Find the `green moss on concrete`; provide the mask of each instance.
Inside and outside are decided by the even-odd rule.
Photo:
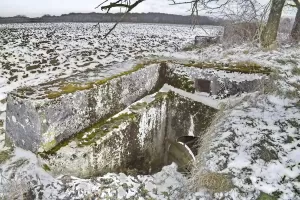
[[[147,102],[140,102],[138,103],[137,103],[129,107],[131,108],[128,109],[135,111],[135,110],[139,110],[146,107],[148,104]]]
[[[54,99],[59,97],[65,94],[73,93],[79,91],[90,89],[95,86],[102,85],[107,83],[111,80],[116,78],[130,74],[139,70],[150,64],[159,64],[165,69],[168,63],[173,63],[180,64],[186,67],[195,67],[203,69],[208,68],[219,70],[223,70],[229,72],[252,73],[270,74],[271,70],[268,68],[263,67],[255,63],[249,62],[240,62],[227,64],[219,63],[209,63],[205,62],[199,63],[188,63],[188,64],[180,62],[169,60],[162,61],[154,60],[144,62],[137,65],[130,70],[121,73],[104,79],[91,82],[83,83],[70,83],[63,81],[57,84],[57,81],[52,83],[57,85],[58,91],[49,90],[45,92],[46,95],[42,97],[38,97],[39,99],[45,98]],[[167,81],[165,79],[165,74],[163,74],[159,85],[166,83],[192,93],[195,91],[194,85],[194,81],[188,77],[183,75],[172,75],[172,77],[167,77],[171,80]],[[20,97],[28,96],[35,91],[29,91],[28,89],[29,93],[21,92],[25,94]]]
[[[137,65],[130,70],[107,78],[91,82],[85,83],[66,83],[62,82],[60,86],[58,91],[50,91],[46,92],[47,96],[47,98],[52,99],[58,98],[64,94],[75,93],[73,92],[80,91],[90,89],[94,87],[94,86],[103,85],[116,78],[120,78],[119,77],[128,75],[141,69],[148,65],[153,64],[158,62],[156,61],[150,61],[142,63],[141,63]]]
[[[172,75],[168,77],[167,81],[167,85],[168,84],[176,88],[181,89],[187,92],[194,93],[195,91],[195,84],[193,80],[187,76],[185,75],[181,75],[174,73],[172,73]]]
[[[211,63],[201,62],[203,63],[198,63],[184,64],[184,66],[189,67],[194,67],[204,69],[210,69],[221,70],[229,72],[236,72],[248,74],[258,73],[259,74],[264,74],[269,75],[272,71],[270,68],[264,67],[256,63],[252,62],[239,62],[227,64],[221,63]]]
[[[166,98],[167,96],[167,92],[157,92],[155,95],[155,99],[157,100]]]
[[[160,102],[166,99],[174,100],[173,99],[179,95],[177,94],[176,93],[172,91],[167,91],[169,92],[158,92],[156,93],[154,99],[155,97],[155,100],[148,104],[147,107],[151,107],[152,105],[158,103],[156,102]]]
[[[79,90],[84,90],[89,89],[93,87],[92,84],[83,85],[79,85],[75,83],[74,84],[70,83],[69,84],[62,86],[61,89],[62,90],[66,93],[72,93]]]
[[[99,139],[104,136],[108,133],[117,128],[123,123],[127,121],[135,121],[137,117],[137,113],[123,113],[116,117],[111,118],[107,120],[102,120],[87,128],[76,134],[70,138],[63,141],[57,144],[55,140],[43,145],[44,152],[40,152],[39,155],[43,158],[48,160],[48,155],[54,155],[57,151],[66,146],[72,141],[76,141],[78,146],[81,147],[91,145],[95,143]],[[167,92],[158,92],[155,96],[155,100],[150,103],[142,102],[134,105],[129,108],[130,110],[135,111],[152,106],[154,104],[163,100],[167,98],[175,98],[176,94],[171,91]]]
[[[159,92],[155,93],[154,98],[154,100],[149,103],[145,102],[141,102],[130,106],[129,109],[133,112],[137,112],[135,111],[141,110],[145,108],[149,108],[158,103],[160,103],[164,100],[169,99],[173,99],[177,96],[178,96],[175,92],[171,91],[167,91],[169,92]]]
[[[46,164],[43,164],[42,168],[46,171],[51,171],[50,167]]]
[[[105,121],[101,121],[95,124],[87,129],[84,130],[78,134],[76,136],[78,143],[79,146],[84,146],[89,145],[96,142],[97,140],[113,130],[114,129],[119,127],[123,122],[127,121],[131,121],[135,119],[136,115],[133,113],[125,113],[118,116]]]
[[[12,152],[14,149],[14,144],[12,140],[7,134],[6,132],[5,135],[5,147],[7,147],[11,149]]]
[[[119,127],[123,122],[127,121],[131,121],[136,119],[136,114],[132,113],[125,113],[116,117],[101,121],[85,129],[72,137],[61,142],[53,146],[52,146],[53,144],[51,141],[47,147],[52,147],[52,148],[51,149],[43,147],[47,151],[39,153],[40,156],[45,159],[48,159],[48,155],[52,155],[56,154],[57,151],[66,146],[72,141],[76,141],[78,146],[81,147],[90,145],[94,144],[97,140],[104,136],[108,133],[114,129],[119,128]]]
[[[50,91],[47,95],[47,98],[52,99],[54,99],[59,97],[63,94],[60,92],[51,92],[50,94]]]
[[[77,92],[75,91],[80,91],[90,89],[94,86],[93,85],[92,83],[83,84],[75,83],[67,83],[60,86],[60,87],[59,91],[47,92],[47,97],[50,99],[54,99],[59,97],[63,94],[67,94]]]
[[[277,200],[277,198],[273,196],[263,192],[261,192],[257,200]]]
[[[12,151],[10,148],[9,150],[1,151],[0,152],[0,164],[3,164],[4,163],[12,157]]]
[[[56,140],[52,140],[52,141],[46,143],[42,145],[42,149],[45,151],[48,151],[54,148],[57,144]]]

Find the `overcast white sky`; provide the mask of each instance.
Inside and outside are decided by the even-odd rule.
[[[0,0],[0,16],[5,17],[10,16],[21,15],[25,15],[31,17],[37,17],[41,16],[45,14],[57,15],[66,14],[72,12],[101,12],[100,9],[95,10],[95,5],[96,6],[104,0]],[[169,6],[170,1],[166,0],[147,0],[137,7],[133,12],[155,12],[175,14],[186,15],[190,14],[189,11],[190,5],[185,5]],[[261,0],[263,3],[269,0]]]
[[[72,12],[101,12],[100,8],[96,10],[94,8],[104,0],[0,0],[0,16],[7,16],[24,15],[28,16],[33,17],[41,16],[45,14],[58,15],[64,14]],[[185,5],[175,6],[170,6],[167,4],[171,3],[167,0],[147,0],[136,8],[133,12],[158,12],[178,14],[188,14],[189,6]]]

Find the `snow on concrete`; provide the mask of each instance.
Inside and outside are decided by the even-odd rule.
[[[212,46],[200,51],[182,52],[176,50],[194,38],[201,29],[192,30],[185,26],[153,25],[143,25],[125,24],[118,27],[114,36],[110,36],[107,40],[98,39],[98,30],[91,31],[92,24],[56,24],[52,25],[44,24],[17,25],[1,25],[0,44],[1,67],[0,72],[0,99],[4,100],[9,92],[20,86],[29,86],[52,80],[69,76],[89,69],[100,68],[106,70],[105,66],[118,62],[148,56],[184,60],[220,62],[227,63],[241,61],[254,62],[276,70],[276,92],[264,94],[266,88],[262,88],[261,92],[254,95],[234,99],[228,102],[231,106],[229,110],[224,110],[225,116],[217,123],[212,142],[205,158],[206,162],[205,169],[230,174],[236,187],[227,193],[210,194],[205,188],[201,188],[195,193],[190,193],[184,198],[178,195],[187,191],[187,179],[177,172],[174,164],[167,166],[160,172],[152,176],[142,176],[134,177],[121,174],[109,174],[91,179],[83,179],[61,176],[56,178],[51,176],[43,169],[37,166],[38,161],[33,153],[16,148],[13,157],[8,161],[1,165],[0,188],[5,189],[9,180],[23,180],[36,186],[35,191],[44,199],[62,199],[67,198],[74,199],[94,195],[100,198],[110,197],[116,199],[135,197],[142,199],[150,198],[159,199],[232,199],[236,200],[245,199],[256,199],[262,192],[278,196],[278,199],[295,200],[299,199],[300,190],[299,119],[299,93],[300,75],[297,71],[300,67],[300,48],[296,46],[282,46],[275,50],[269,51],[264,51],[254,46],[243,45],[226,49],[219,45]],[[5,119],[6,102],[1,100],[0,109],[0,119]],[[52,38],[45,39],[46,32],[57,30]],[[23,30],[28,34],[30,39],[22,38],[19,33]],[[3,134],[1,134],[1,150],[3,150]],[[109,25],[102,24],[103,30],[107,30]],[[6,28],[13,28],[9,31],[1,31]],[[39,192],[40,187],[44,188],[43,193]],[[17,163],[22,167],[13,168]],[[235,78],[241,78],[237,74]]]
[[[118,174],[109,173],[100,177],[94,177],[91,179],[81,179],[70,176],[60,176],[55,178],[48,174],[45,170],[38,166],[38,160],[34,154],[16,147],[12,160],[1,166],[0,187],[0,197],[2,197],[9,188],[11,182],[14,181],[21,184],[22,182],[26,183],[23,187],[31,188],[36,193],[36,198],[47,199],[82,199],[87,197],[104,199],[108,198],[117,199],[126,199],[130,198],[147,199],[151,198],[158,199],[176,199],[179,195],[183,193],[187,180],[183,175],[176,171],[177,167],[174,163],[163,168],[162,171],[152,175],[134,176],[126,175],[122,173]],[[20,166],[12,170],[12,166],[18,162]],[[18,195],[22,195],[22,192],[15,191]]]

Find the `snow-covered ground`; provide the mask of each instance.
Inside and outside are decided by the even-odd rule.
[[[271,67],[274,71],[272,77],[274,84],[246,97],[243,101],[222,111],[221,116],[207,135],[209,140],[197,158],[202,161],[197,167],[199,172],[226,174],[231,178],[232,186],[229,191],[211,193],[199,184],[195,184],[177,172],[174,164],[167,166],[159,173],[151,176],[127,176],[123,174],[108,174],[104,176],[86,180],[63,176],[56,178],[52,177],[42,168],[38,166],[38,161],[34,155],[21,149],[16,148],[11,159],[0,166],[0,185],[3,189],[20,187],[7,187],[8,183],[21,183],[30,179],[35,186],[34,191],[44,199],[63,199],[68,197],[79,200],[88,195],[105,199],[173,199],[241,199],[278,199],[295,200],[300,199],[300,105],[299,101],[300,77],[300,46],[282,46],[275,50],[265,51],[257,47],[245,45],[224,49],[221,44],[199,50],[186,52],[178,51],[183,45],[190,41],[203,30],[199,28],[192,30],[187,26],[164,25],[124,24],[119,26],[112,36],[104,40],[98,38],[98,29],[91,29],[93,24],[27,24],[25,25],[0,25],[0,99],[5,99],[8,92],[17,87],[25,85],[33,85],[60,77],[65,77],[90,68],[101,67],[118,62],[145,57],[162,57],[200,61],[234,62],[241,61],[254,62],[264,66]],[[5,119],[5,101],[1,101],[1,119]],[[100,35],[105,33],[111,24],[101,24]],[[0,142],[3,146],[4,134],[1,134]],[[198,189],[189,193],[189,186]],[[53,36],[46,36],[54,30]],[[14,28],[7,31],[5,27]]]
[[[270,67],[275,71],[272,77],[274,84],[261,89],[260,92],[250,95],[242,102],[221,112],[220,116],[206,137],[212,142],[208,145],[200,149],[206,152],[199,155],[198,174],[216,172],[229,175],[234,186],[230,191],[213,194],[213,199],[285,199],[293,200],[300,199],[300,103],[299,105],[300,87],[300,51],[299,46],[293,46],[286,45],[272,51],[264,51],[258,48],[245,45],[224,50],[219,46],[214,46],[207,49],[201,53],[202,59],[221,62],[244,61],[253,62]]]
[[[98,27],[94,27],[96,24],[72,23],[60,23],[58,24],[6,24],[0,25],[0,100],[5,99],[8,92],[20,86],[30,86],[79,73],[91,69],[100,68],[105,73],[114,64],[130,60],[137,60],[147,57],[152,57],[164,55],[168,55],[177,51],[183,46],[192,41],[196,35],[209,33],[213,34],[219,29],[209,26],[205,27],[205,31],[201,28],[194,28],[184,25],[166,25],[144,24],[120,24],[110,36],[103,40],[103,36],[114,24],[108,23],[102,24]],[[5,111],[5,104],[0,103],[0,112]],[[4,119],[3,113],[0,119]]]

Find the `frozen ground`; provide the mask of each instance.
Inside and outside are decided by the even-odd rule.
[[[271,67],[274,71],[272,78],[274,84],[262,89],[259,93],[253,94],[240,103],[221,112],[221,116],[213,127],[208,136],[211,143],[201,149],[206,149],[204,154],[200,154],[198,159],[203,164],[198,164],[199,174],[206,172],[216,172],[229,175],[234,186],[230,191],[217,193],[211,196],[215,199],[284,199],[295,200],[300,199],[300,108],[299,100],[300,78],[300,51],[299,46],[292,47],[288,45],[275,50],[267,52],[255,47],[241,46],[225,50],[225,51],[219,46],[210,47],[201,54],[202,58],[212,61],[219,61],[223,62],[240,61],[256,62],[262,65]]]
[[[300,199],[300,107],[299,99],[300,79],[300,46],[282,46],[276,50],[264,51],[256,47],[246,45],[225,49],[220,45],[212,46],[204,49],[188,52],[179,52],[180,47],[194,38],[202,29],[192,30],[186,26],[160,25],[138,25],[128,24],[122,25],[106,40],[98,40],[98,29],[91,30],[92,24],[62,24],[50,25],[29,24],[25,25],[0,25],[1,28],[9,27],[14,29],[0,31],[0,59],[1,65],[0,94],[2,100],[6,98],[6,93],[21,85],[33,85],[48,80],[71,75],[90,68],[101,67],[105,70],[105,66],[118,62],[149,56],[160,56],[177,59],[186,59],[198,61],[210,61],[227,62],[240,61],[255,62],[271,68],[276,72],[271,76],[275,84],[245,98],[245,100],[222,111],[221,116],[207,136],[211,142],[207,142],[204,153],[200,152],[198,159],[205,161],[198,165],[199,172],[203,171],[207,173],[215,172],[230,175],[233,186],[229,191],[210,193],[205,188],[206,184],[192,185],[187,179],[177,172],[174,164],[166,167],[156,175],[150,176],[126,176],[122,174],[111,174],[87,180],[83,180],[72,177],[63,177],[53,178],[43,169],[37,166],[37,159],[33,154],[16,148],[11,159],[2,165],[0,182],[3,186],[9,183],[15,186],[5,188],[25,188],[20,184],[13,184],[31,179],[35,191],[44,199],[66,199],[67,196],[79,199],[83,196],[88,195],[105,199],[104,195],[109,199],[197,199],[232,199],[236,200],[245,199],[278,199],[295,200]],[[1,104],[1,118],[5,119],[5,100]],[[101,35],[107,30],[109,24],[101,25]],[[198,190],[194,193],[186,193],[191,185]],[[53,35],[47,38],[47,34],[54,31]],[[3,145],[3,133],[1,135],[1,145]]]
[[[99,68],[105,73],[113,67],[113,64],[129,60],[137,60],[147,57],[166,55],[175,52],[187,43],[193,40],[196,35],[216,32],[216,27],[205,27],[205,31],[201,28],[192,29],[190,26],[172,25],[134,24],[120,24],[113,33],[103,40],[102,36],[114,25],[109,23],[102,24],[98,27],[94,27],[94,24],[59,23],[61,24],[10,24],[0,25],[0,100],[5,99],[8,92],[20,86],[34,85],[51,80],[63,77],[67,77],[83,71]],[[5,106],[1,102],[0,109],[1,112],[5,111]],[[0,118],[4,120],[4,114]]]

